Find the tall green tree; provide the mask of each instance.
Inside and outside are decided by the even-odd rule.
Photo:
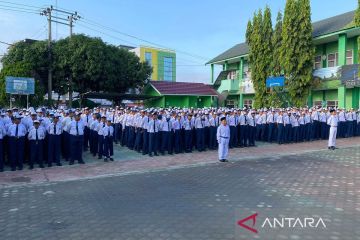
[[[272,54],[271,69],[270,71],[272,76],[280,76],[282,73],[282,69],[280,59],[282,44],[282,20],[283,22],[281,10],[279,11],[277,15],[276,24],[273,33],[272,40]],[[279,107],[283,105],[282,100],[281,101],[279,94],[275,91],[271,91],[268,97],[268,101],[269,105],[276,107]]]
[[[307,97],[312,84],[312,73],[315,50],[312,41],[312,29],[310,4],[309,0],[287,0],[284,15],[282,33],[281,63],[286,79],[286,87],[293,104],[300,106],[305,105]]]
[[[246,35],[246,41],[249,46],[249,57],[251,68],[251,77],[254,85],[255,93],[255,99],[254,106],[257,108],[262,107],[267,105],[266,78],[271,74],[272,52],[272,38],[273,32],[271,18],[271,12],[269,7],[267,6],[264,11],[264,15],[260,9],[256,13],[255,12],[251,23],[249,20]]]
[[[360,0],[358,0],[358,6],[355,12],[354,19],[355,25],[356,27],[360,27]],[[360,35],[357,39],[358,45],[358,59],[360,59],[359,56],[360,58]],[[360,72],[359,70],[358,72],[359,78],[360,76]],[[359,65],[359,69],[360,71],[360,66]]]

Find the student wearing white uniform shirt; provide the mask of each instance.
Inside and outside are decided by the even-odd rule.
[[[71,165],[73,165],[75,160],[78,160],[79,164],[83,164],[86,162],[84,162],[82,157],[83,147],[84,125],[84,124],[81,120],[81,113],[76,113],[75,115],[75,119],[70,123],[69,127],[69,131],[71,142],[71,159],[69,163]]]
[[[337,149],[336,148],[336,139],[338,123],[338,118],[335,110],[331,110],[331,115],[327,121],[327,123],[330,127],[329,135],[328,148],[328,149],[333,150]]]
[[[19,171],[23,169],[24,151],[25,151],[24,147],[26,131],[26,127],[22,124],[20,123],[21,119],[21,116],[17,114],[13,114],[15,115],[14,122],[9,127],[7,135],[9,136],[9,158],[11,166],[11,171],[15,171],[17,165]]]
[[[30,130],[28,136],[28,137],[30,144],[30,158],[29,165],[30,165],[29,169],[33,169],[34,168],[34,164],[37,160],[40,168],[44,168],[43,161],[43,153],[44,151],[43,146],[44,148],[45,131],[43,127],[40,127],[40,123],[39,119],[34,121],[34,125]]]
[[[47,131],[48,135],[48,167],[52,167],[52,163],[56,163],[57,166],[61,166],[60,160],[61,150],[61,140],[62,130],[63,132],[62,126],[59,120],[60,116],[59,114],[55,114],[52,122],[48,127]]]
[[[149,148],[148,153],[149,151],[149,156],[152,157],[154,152],[155,157],[156,156],[158,156],[157,151],[157,139],[157,135],[159,131],[159,124],[158,120],[157,115],[158,114],[154,113],[149,115],[153,116],[152,117],[148,124],[149,144]]]
[[[104,161],[107,162],[108,160],[113,161],[114,161],[113,156],[113,145],[114,129],[112,125],[112,119],[110,118],[108,118],[105,127],[103,128],[104,144],[104,157],[105,155]]]
[[[219,161],[222,162],[227,162],[229,145],[230,135],[230,129],[228,125],[227,124],[226,117],[223,117],[219,120],[221,120],[221,124],[217,129],[217,133],[218,149],[218,153]]]

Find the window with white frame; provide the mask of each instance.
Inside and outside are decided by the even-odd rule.
[[[314,101],[314,107],[322,107],[322,101]]]
[[[353,50],[347,50],[346,53],[346,65],[350,65],[353,64]]]
[[[173,79],[173,58],[171,57],[164,57],[164,81],[172,81]]]
[[[318,69],[322,68],[322,57],[323,56],[319,55],[315,57],[314,65],[314,69]]]
[[[235,107],[235,101],[233,100],[227,100],[226,104],[228,108],[232,108]]]
[[[334,100],[335,101],[326,101],[327,107],[330,108],[328,107],[333,108],[337,108],[338,106],[338,101]]]
[[[244,101],[244,105],[243,103],[244,107],[248,108],[252,108],[253,100],[249,99],[245,99]]]
[[[338,53],[336,52],[337,53],[332,53],[328,54],[327,59],[327,67],[333,67],[338,66]]]

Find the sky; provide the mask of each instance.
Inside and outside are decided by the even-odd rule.
[[[101,37],[105,42],[116,45],[128,45],[135,46],[144,45],[174,49],[177,53],[177,81],[210,83],[210,66],[205,66],[205,63],[238,43],[244,42],[247,22],[259,8],[264,8],[267,4],[271,9],[274,22],[279,10],[283,11],[286,0],[228,0],[224,1],[208,0],[100,0],[0,0],[0,41],[11,43],[27,38],[38,39],[47,39],[47,18],[34,13],[40,11],[40,9],[51,5],[72,11],[77,11],[82,18],[75,23],[74,33],[81,33],[91,36]],[[353,10],[357,7],[357,0],[330,1],[326,0],[311,0],[312,22]],[[66,38],[69,34],[69,26],[52,23],[53,39]],[[0,56],[7,52],[7,45],[0,43]],[[28,11],[33,13],[4,10],[9,9]],[[216,75],[220,71],[220,67],[216,67]]]

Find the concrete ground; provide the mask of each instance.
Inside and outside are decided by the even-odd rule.
[[[192,239],[336,239],[345,240],[360,239],[360,231],[358,227],[360,222],[360,138],[338,140],[339,148],[334,151],[326,150],[326,141],[286,145],[262,144],[255,148],[231,149],[230,163],[217,163],[217,152],[183,154],[150,158],[117,146],[115,155],[116,161],[111,163],[105,163],[86,155],[86,165],[80,165],[0,173],[0,239]],[[323,219],[326,227],[310,228],[301,228],[299,224],[295,227],[272,228],[268,226],[261,227],[266,218],[283,217]],[[240,226],[236,222],[256,213],[258,214],[254,225],[251,219],[243,223],[259,232],[254,233]]]

